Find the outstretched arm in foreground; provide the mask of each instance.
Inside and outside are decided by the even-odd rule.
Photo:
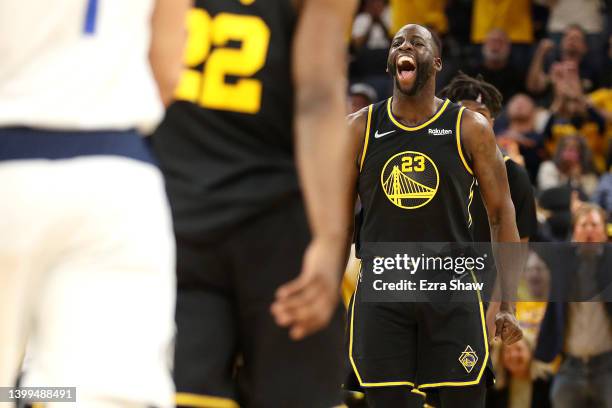
[[[305,252],[301,273],[296,279],[282,286],[277,290],[276,299],[272,306],[272,312],[278,324],[289,328],[291,338],[298,340],[327,326],[338,305],[340,280],[346,263],[354,198],[354,175],[351,166],[345,162],[351,148],[351,144],[345,119],[347,51],[345,35],[352,19],[356,4],[356,0],[303,0],[299,12],[300,16],[293,47],[293,73],[296,90],[295,109],[295,131],[297,164],[313,239]]]

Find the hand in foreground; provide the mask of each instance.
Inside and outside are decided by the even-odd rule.
[[[510,345],[522,339],[523,335],[522,330],[513,312],[505,310],[501,310],[496,314],[495,321],[495,339],[501,339],[504,345]]]
[[[289,327],[289,334],[292,339],[299,340],[313,333],[326,327],[335,311],[339,300],[339,287],[346,254],[342,240],[313,239],[305,253],[301,273],[296,279],[279,287],[276,293],[276,298],[271,307],[271,311],[278,326]]]

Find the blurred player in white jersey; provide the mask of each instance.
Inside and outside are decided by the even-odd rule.
[[[174,241],[162,177],[142,136],[154,130],[178,78],[185,33],[184,20],[189,0],[3,0],[0,4],[0,278],[0,386],[14,386],[26,343],[29,339],[31,361],[22,381],[23,386],[77,386],[77,407],[173,407],[173,391],[169,364],[172,348],[175,286],[174,269]]]

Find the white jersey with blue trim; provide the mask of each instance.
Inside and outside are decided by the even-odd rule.
[[[151,33],[151,16],[155,0],[1,0],[0,8],[0,127],[23,126],[37,128],[69,130],[119,130],[136,128],[145,133],[152,131],[162,117],[163,109],[148,58]]]

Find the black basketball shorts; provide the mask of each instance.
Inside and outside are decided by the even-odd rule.
[[[178,290],[176,318],[178,332],[176,345],[174,375],[177,389],[177,405],[181,407],[209,407],[316,408],[328,408],[341,403],[341,385],[343,377],[343,349],[344,317],[340,307],[327,328],[301,341],[291,341],[287,330],[276,325],[270,311],[276,289],[281,285],[297,277],[301,270],[303,253],[310,240],[309,229],[301,200],[293,199],[240,226],[213,244],[199,245],[178,241]]]

